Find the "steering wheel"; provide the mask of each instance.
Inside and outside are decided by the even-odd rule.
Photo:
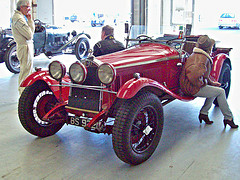
[[[39,19],[35,19],[34,21],[35,27],[35,31],[37,32],[41,32],[42,28],[41,30],[42,27],[42,23],[43,24]]]
[[[135,38],[141,40],[139,41],[144,40],[152,40],[152,38],[144,34],[142,34],[136,37],[138,38]]]
[[[166,43],[167,44],[169,45],[173,43],[174,40],[178,40],[180,38],[172,38],[174,39],[167,40]]]
[[[168,41],[167,39],[166,44],[175,48],[176,49],[180,49],[182,45],[183,42],[184,44],[185,40],[185,39],[174,38],[169,40]]]

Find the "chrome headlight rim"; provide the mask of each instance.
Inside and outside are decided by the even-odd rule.
[[[72,82],[75,83],[79,84],[83,83],[86,79],[87,75],[87,70],[86,68],[81,62],[77,61],[76,62],[72,64],[69,68],[69,76]],[[73,71],[73,68],[75,68],[78,67],[80,71],[81,74],[80,75],[79,77],[79,73],[75,73],[74,75]],[[76,69],[74,70],[75,72],[76,70]],[[77,75],[78,77],[75,76]],[[80,76],[80,80],[79,78]]]
[[[110,85],[115,81],[116,77],[116,69],[113,67],[114,66],[108,63],[104,63],[102,64],[98,67],[97,72],[98,78],[102,84],[109,85]]]
[[[48,67],[50,76],[54,79],[58,81],[61,81],[64,76],[65,76],[66,72],[66,68],[64,64],[59,61],[55,60],[56,61],[53,61],[50,63]]]

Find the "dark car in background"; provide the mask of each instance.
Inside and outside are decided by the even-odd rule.
[[[39,20],[35,20],[35,31],[33,41],[34,39],[34,54],[35,56],[39,55],[43,53],[49,58],[58,54],[65,53],[71,53],[76,55],[77,59],[81,59],[87,57],[90,46],[89,42],[90,36],[84,32],[78,33],[74,30],[70,32],[60,27],[46,25]],[[0,63],[5,62],[7,67],[10,72],[15,73],[19,73],[20,69],[20,63],[17,57],[16,48],[16,43],[13,38],[11,29],[5,29],[0,32]]]

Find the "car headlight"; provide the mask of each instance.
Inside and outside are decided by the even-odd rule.
[[[49,70],[50,76],[54,79],[58,81],[61,81],[63,77],[64,77],[66,73],[66,69],[65,65],[58,61],[52,61],[49,65]]]
[[[103,84],[108,85],[114,82],[114,81],[116,77],[116,71],[114,67],[112,65],[107,63],[102,63],[104,64],[100,65],[97,72],[99,80],[103,83]]]
[[[69,75],[71,79],[74,83],[81,83],[85,81],[87,74],[87,70],[85,66],[80,62],[76,62],[72,64],[69,69]]]

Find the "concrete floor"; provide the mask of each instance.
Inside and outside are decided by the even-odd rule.
[[[5,64],[0,64],[0,170],[0,179],[21,179],[25,180],[52,179],[74,179],[93,180],[97,179],[110,180],[134,179],[139,180],[154,180],[158,179],[163,180],[201,180],[205,179],[218,180],[224,180],[228,179],[235,180],[240,180],[240,128],[234,130],[227,127],[225,130],[222,122],[223,118],[219,108],[213,106],[210,112],[210,118],[214,121],[214,125],[199,124],[197,117],[200,109],[203,103],[203,99],[197,99],[187,103],[185,102],[175,101],[164,107],[165,121],[163,135],[158,147],[151,158],[143,164],[136,166],[131,166],[120,161],[114,153],[112,145],[111,136],[99,134],[90,133],[79,127],[65,125],[56,135],[45,138],[40,138],[33,136],[23,129],[19,121],[17,112],[18,100],[17,84],[18,76],[11,73],[6,69]],[[239,87],[237,78],[240,74],[239,54],[236,47],[231,53],[231,57],[233,66],[232,75],[232,83],[230,95],[228,101],[235,117],[236,124],[240,124],[239,99],[238,91]],[[34,58],[34,66],[45,67],[52,61],[43,56]],[[53,58],[68,64],[75,61],[75,57],[71,55],[64,55]]]

